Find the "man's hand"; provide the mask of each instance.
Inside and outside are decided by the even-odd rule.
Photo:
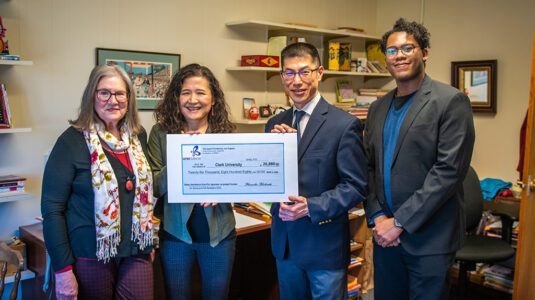
[[[214,206],[215,206],[219,203],[206,203],[202,202],[204,203],[200,203],[201,206],[205,207]]]
[[[309,214],[307,203],[307,198],[300,196],[289,196],[288,199],[294,204],[289,204],[282,202],[280,203],[279,216],[283,221],[294,221],[306,216]]]
[[[55,282],[56,296],[58,300],[68,300],[77,299],[78,291],[78,286],[77,281],[72,270],[68,270],[68,271],[56,274],[55,275]]]
[[[373,235],[376,242],[383,247],[399,246],[400,242],[399,237],[403,231],[403,229],[395,226],[394,223],[394,218],[388,218],[383,215],[374,219],[375,226],[373,229]]]
[[[296,133],[297,131],[297,130],[291,127],[286,124],[278,124],[280,125],[275,125],[273,129],[272,128],[271,133]]]

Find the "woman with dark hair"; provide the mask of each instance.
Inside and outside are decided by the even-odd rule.
[[[43,230],[45,242],[55,272],[55,286],[57,299],[153,299],[152,242],[153,197],[151,169],[145,156],[146,134],[139,121],[134,93],[131,82],[123,69],[117,66],[99,65],[93,69],[83,95],[78,118],[70,122],[71,126],[59,137],[47,161],[43,178],[41,207],[43,218]]]
[[[196,257],[201,270],[203,299],[227,299],[232,267],[234,259],[236,235],[234,215],[230,204],[204,203],[167,203],[166,134],[185,134],[228,133],[234,131],[234,125],[230,122],[223,93],[216,78],[208,68],[195,64],[190,64],[175,74],[165,94],[163,101],[159,104],[154,113],[157,124],[153,126],[149,138],[149,156],[154,174],[156,196],[165,198],[163,209],[163,228],[160,232],[160,246],[168,299],[191,299],[192,270]]]

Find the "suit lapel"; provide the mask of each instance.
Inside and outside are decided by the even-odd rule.
[[[306,151],[313,139],[313,138],[326,120],[326,115],[328,112],[328,103],[321,96],[321,98],[313,111],[307,124],[298,146],[298,160],[300,160]]]
[[[403,121],[399,131],[393,158],[392,166],[394,166],[397,157],[402,143],[408,131],[416,117],[428,101],[430,96],[432,79],[426,75],[422,84],[420,88],[417,92],[409,109]]]
[[[293,108],[291,108],[281,113],[281,123],[285,124],[291,127],[292,126],[293,114]]]

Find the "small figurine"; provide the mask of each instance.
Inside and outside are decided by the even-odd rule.
[[[9,54],[8,45],[7,39],[6,41],[4,41],[6,29],[3,25],[1,15],[0,18],[0,54]]]
[[[260,114],[259,115],[259,111],[258,107],[254,106],[249,109],[249,116],[251,120],[257,120]]]

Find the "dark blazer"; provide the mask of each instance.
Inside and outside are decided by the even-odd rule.
[[[285,257],[287,246],[290,251],[292,259],[300,268],[312,270],[346,268],[349,263],[349,243],[348,210],[365,199],[367,179],[365,154],[362,143],[362,124],[357,118],[329,104],[322,97],[310,117],[298,147],[299,196],[306,197],[310,216],[289,222],[282,221],[278,214],[280,203],[273,203],[271,211],[273,217],[271,226],[272,252],[276,258],[281,259]],[[266,125],[266,132],[270,132],[274,125],[285,124],[291,126],[294,110],[290,109],[271,118]]]
[[[409,254],[416,255],[444,254],[458,250],[464,241],[465,219],[462,205],[463,197],[462,182],[470,164],[475,137],[471,107],[469,99],[465,94],[450,86],[433,80],[426,75],[402,123],[395,148],[391,172],[391,192],[393,211],[391,213],[385,199],[383,181],[383,127],[394,96],[395,90],[372,104],[369,110],[364,139],[369,169],[369,189],[365,207],[367,218],[371,217],[381,210],[389,217],[394,216],[402,224],[405,231],[400,236],[401,244]]]
[[[59,137],[51,152],[46,164],[43,177],[42,189],[41,210],[43,218],[43,231],[46,247],[51,259],[53,269],[57,271],[74,264],[76,257],[96,259],[96,233],[94,203],[94,193],[91,180],[91,157],[83,133],[71,126]],[[120,217],[121,240],[118,246],[117,258],[152,252],[152,246],[142,250],[138,249],[138,244],[131,241],[133,203],[135,194],[135,188],[131,191],[126,190],[125,185],[128,177],[132,178],[134,174],[116,158],[106,151],[104,152],[111,165],[118,182],[120,206]],[[143,129],[138,136],[144,153],[147,153],[147,135]]]

